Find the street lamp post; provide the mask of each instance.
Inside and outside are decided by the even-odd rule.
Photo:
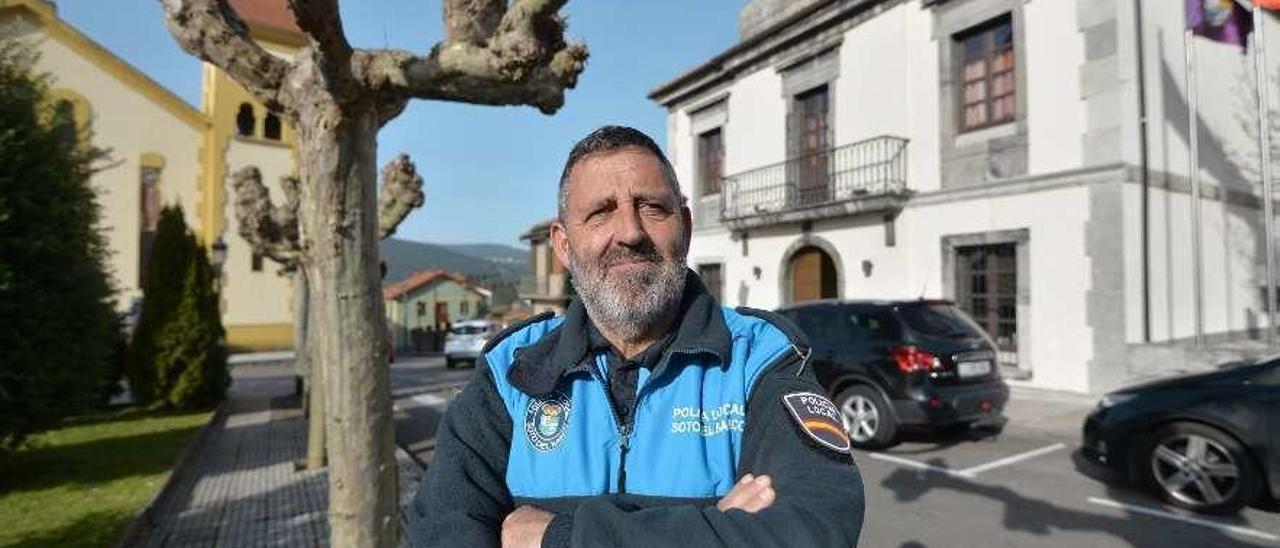
[[[220,235],[214,242],[211,247],[211,252],[210,263],[213,270],[215,289],[219,294],[221,290],[221,277],[223,266],[226,260],[227,254],[227,246]]]

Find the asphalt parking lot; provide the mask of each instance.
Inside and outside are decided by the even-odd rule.
[[[860,546],[870,548],[1024,547],[1280,547],[1280,503],[1249,508],[1234,518],[1197,515],[1167,506],[1154,496],[1106,478],[1104,472],[1076,456],[1083,417],[1094,406],[1092,398],[1016,388],[1005,412],[1011,421],[1001,434],[993,436],[967,432],[905,432],[901,444],[880,452],[855,451],[855,459],[863,475],[867,504]],[[440,358],[406,359],[393,365],[398,442],[423,463],[429,463],[433,454],[435,429],[446,408],[473,370],[446,370]]]
[[[1069,429],[1071,420],[1062,420],[1055,429],[1042,424],[1018,425],[1016,418],[1000,435],[982,437],[968,432],[907,433],[904,443],[883,451],[854,453],[866,485],[867,509],[861,546],[907,548],[968,546],[1067,547],[1085,546],[1180,547],[1280,547],[1280,509],[1273,507],[1250,508],[1233,518],[1196,515],[1166,505],[1153,496],[1111,480],[1102,471],[1076,455],[1080,436]]]

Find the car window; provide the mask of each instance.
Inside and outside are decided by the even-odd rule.
[[[1275,386],[1280,387],[1280,361],[1274,361],[1260,373],[1257,378],[1259,383],[1268,386]]]
[[[961,311],[953,305],[941,303],[905,306],[900,311],[903,321],[914,331],[927,336],[951,338],[963,338],[984,337],[983,333],[980,328]]]
[[[852,332],[852,338],[859,342],[873,343],[888,342],[899,338],[897,323],[887,311],[871,309],[854,310],[848,315],[847,320]]]
[[[821,351],[834,349],[845,339],[849,336],[847,324],[841,317],[840,309],[829,306],[810,306],[799,309],[784,311],[783,314],[794,321],[805,334],[814,348]]]
[[[449,333],[456,335],[469,335],[482,334],[487,332],[487,328],[484,326],[474,325],[468,325],[466,326],[456,326],[450,329]]]

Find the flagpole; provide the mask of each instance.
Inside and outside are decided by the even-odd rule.
[[[1188,104],[1191,194],[1192,236],[1194,295],[1195,341],[1197,349],[1204,346],[1203,307],[1203,296],[1201,234],[1201,192],[1199,166],[1198,119],[1198,100],[1196,90],[1196,79],[1194,69],[1194,41],[1193,30],[1189,28],[1184,33],[1184,50],[1185,56]]]
[[[1267,93],[1269,83],[1267,78],[1264,31],[1266,22],[1258,2],[1253,5],[1255,65],[1257,76],[1257,92],[1259,129],[1260,169],[1262,184],[1266,253],[1266,271],[1268,324],[1267,341],[1268,345],[1274,344],[1277,325],[1274,231],[1274,211],[1271,172],[1271,157],[1269,107]]]

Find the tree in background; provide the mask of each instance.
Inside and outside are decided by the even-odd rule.
[[[33,74],[35,55],[28,49],[12,41],[0,41],[0,449],[13,449],[30,434],[53,425],[59,418],[98,406],[111,383],[121,334],[113,306],[113,289],[106,270],[107,247],[99,229],[99,207],[89,179],[94,161],[103,158],[106,152],[89,146],[90,128],[79,126],[64,105],[48,103],[46,78]]]
[[[446,38],[426,53],[353,49],[345,36],[337,0],[288,0],[297,24],[309,42],[294,58],[280,58],[259,46],[225,0],[161,0],[169,29],[181,48],[223,70],[271,110],[285,114],[298,138],[300,261],[309,285],[308,347],[324,378],[328,444],[330,544],[343,547],[394,546],[399,542],[398,487],[387,356],[387,331],[380,289],[375,198],[377,131],[401,113],[412,98],[496,105],[532,105],[549,114],[557,111],[585,65],[586,47],[565,42],[561,0],[443,0]]]
[[[187,226],[180,206],[167,206],[161,211],[143,293],[142,310],[133,338],[127,374],[135,401],[159,407],[185,408],[219,401],[224,395],[230,380],[226,367],[226,359],[217,293],[214,289],[211,266],[201,247]]]
[[[306,381],[307,390],[308,446],[304,467],[310,471],[325,466],[326,454],[323,376],[319,368],[312,368],[308,342],[308,330],[310,309],[306,273],[299,263],[300,244],[297,213],[299,180],[292,176],[282,176],[280,183],[285,202],[279,206],[274,205],[257,167],[247,166],[232,174],[232,187],[235,198],[235,211],[239,232],[256,254],[269,258],[282,266],[279,274],[291,276],[294,292],[294,325],[295,372]],[[411,210],[422,206],[425,200],[422,178],[407,155],[400,154],[383,168],[381,189],[379,193],[378,226],[379,239],[390,237]]]

